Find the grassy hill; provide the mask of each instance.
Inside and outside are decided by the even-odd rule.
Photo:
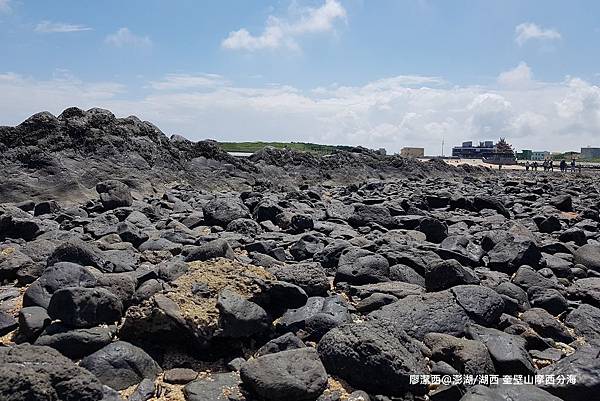
[[[287,143],[285,142],[219,142],[219,144],[225,151],[232,152],[244,152],[253,153],[268,146],[276,148],[285,149],[285,148],[322,154],[326,154],[331,153],[336,150],[348,150],[352,148],[351,146],[335,145],[323,145],[310,143],[294,142]]]

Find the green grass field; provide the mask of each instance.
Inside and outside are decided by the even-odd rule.
[[[281,149],[291,149],[301,151],[305,151],[323,154],[331,153],[336,150],[347,150],[352,148],[350,146],[334,145],[323,145],[310,143],[292,142],[288,143],[282,142],[218,142],[222,149],[228,152],[244,152],[253,153],[268,146]]]

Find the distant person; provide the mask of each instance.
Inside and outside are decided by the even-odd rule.
[[[571,172],[575,172],[576,170],[576,160],[573,158],[571,162]]]
[[[534,161],[532,167],[533,167],[533,171],[537,171],[538,167],[538,165],[537,161]]]
[[[543,168],[545,172],[548,170],[548,161],[546,160],[544,160],[543,164]]]
[[[549,163],[549,170],[553,172],[554,171],[554,167],[553,160],[550,160]]]
[[[530,165],[529,161],[526,161],[525,165],[526,171],[529,171],[530,167]]]
[[[567,168],[567,164],[565,160],[563,160],[565,159],[561,160],[560,164],[560,168],[561,172],[565,172]]]

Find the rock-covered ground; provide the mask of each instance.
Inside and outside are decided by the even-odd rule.
[[[68,109],[59,117],[39,113],[16,128],[0,128],[0,164],[4,165],[0,208],[0,400],[125,400],[250,401],[423,400],[478,401],[595,400],[600,390],[600,264],[598,176],[590,174],[503,173],[462,169],[381,156],[362,149],[321,158],[295,152],[266,150],[245,161],[231,158],[211,142],[191,143],[179,138],[168,139],[157,129],[134,118],[116,119],[107,111]],[[425,383],[422,378],[461,377],[462,384]],[[501,378],[499,386],[477,384],[494,375]],[[510,377],[523,384],[502,384],[502,377]]]

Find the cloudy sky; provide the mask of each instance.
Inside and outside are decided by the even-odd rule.
[[[517,149],[569,150],[600,143],[600,1],[517,0],[472,1],[462,0],[282,0],[276,1],[114,0],[94,1],[66,0],[0,0],[0,125],[15,125],[37,111],[47,110],[56,114],[69,106],[109,108],[118,116],[137,115],[158,125],[167,135],[177,133],[195,140],[210,138],[225,141],[273,140],[362,145],[397,152],[403,146],[424,146],[428,154],[440,154],[443,137],[448,154],[452,145],[468,140],[507,138]]]

